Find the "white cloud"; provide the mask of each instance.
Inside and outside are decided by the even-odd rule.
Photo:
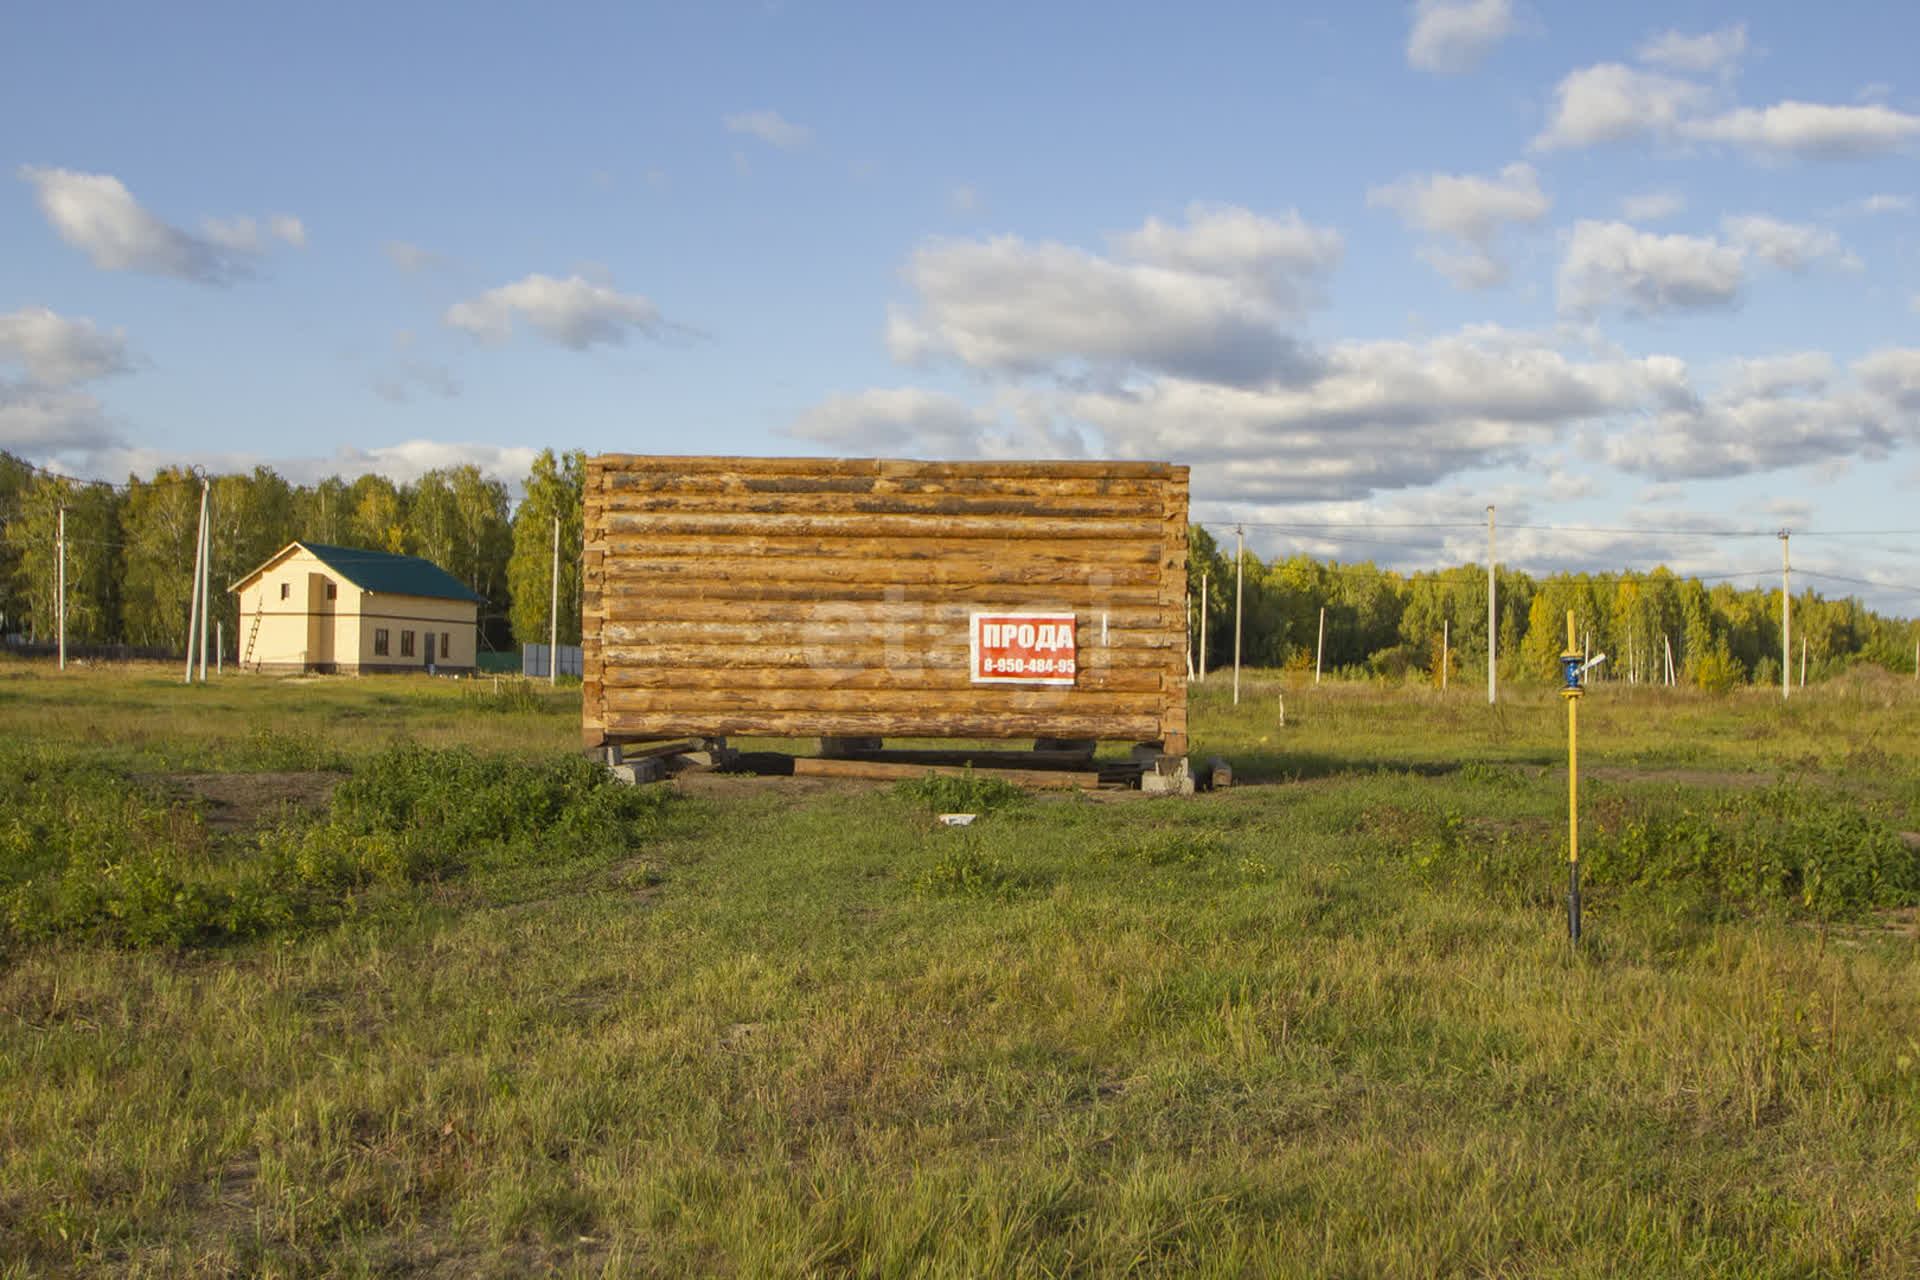
[[[1458,248],[1426,247],[1421,257],[1463,288],[1483,288],[1505,281],[1505,266],[1493,249],[1499,229],[1506,223],[1537,224],[1550,210],[1552,201],[1539,187],[1536,172],[1527,164],[1511,164],[1493,178],[1436,174],[1403,178],[1392,184],[1373,188],[1367,194],[1368,205],[1394,208],[1409,226],[1430,234],[1452,237],[1463,243]]]
[[[1371,342],[1339,344],[1326,353],[1323,376],[1296,387],[1234,388],[1168,377],[1129,392],[1095,391],[1063,396],[1063,413],[1096,429],[1112,457],[1180,457],[1201,464],[1195,484],[1215,496],[1285,501],[1363,497],[1382,489],[1422,488],[1458,471],[1530,461],[1571,424],[1678,397],[1684,389],[1684,367],[1665,359],[1576,362],[1531,335],[1486,327],[1421,343]]]
[[[1870,392],[1908,414],[1920,415],[1920,348],[1888,348],[1875,351],[1855,362],[1852,368],[1858,380]],[[1920,436],[1920,419],[1906,423],[1908,436]]]
[[[287,214],[276,214],[269,218],[268,225],[269,235],[295,248],[305,248],[307,244],[307,234],[302,220],[295,216]]]
[[[1513,17],[1511,0],[1416,0],[1405,53],[1410,66],[1438,74],[1460,74],[1477,68],[1488,53],[1510,32]]]
[[[201,237],[170,225],[142,206],[116,177],[47,167],[21,166],[16,175],[35,186],[38,205],[52,227],[67,244],[87,252],[97,269],[128,270],[175,277],[205,284],[224,284],[248,273],[252,260],[265,248],[258,228],[252,218],[204,219]],[[269,233],[293,245],[305,245],[305,232],[298,219],[282,213],[269,221]]]
[[[1704,108],[1710,100],[1708,89],[1696,83],[1615,63],[1604,63],[1571,72],[1559,82],[1546,129],[1530,144],[1534,149],[1545,150],[1627,141],[1653,134],[1667,135],[1684,119]]]
[[[1737,362],[1717,392],[1640,417],[1629,429],[1610,432],[1596,450],[1612,466],[1664,479],[1721,477],[1807,465],[1827,465],[1857,456],[1880,460],[1895,446],[1920,439],[1920,348],[1879,350],[1851,364],[1852,383],[1838,383],[1830,357],[1811,351],[1765,361]]]
[[[1876,194],[1862,199],[1853,207],[1857,212],[1867,215],[1894,214],[1914,214],[1917,207],[1915,198],[1910,195]]]
[[[516,316],[549,340],[575,350],[584,350],[598,343],[621,344],[632,330],[654,336],[664,328],[659,312],[644,296],[620,294],[608,285],[592,283],[577,274],[563,280],[537,273],[447,308],[442,323],[490,342],[506,342],[512,335]]]
[[[1858,269],[1861,264],[1845,247],[1833,232],[1809,225],[1788,223],[1763,215],[1730,215],[1722,219],[1722,229],[1733,245],[1776,268],[1789,271],[1803,271],[1818,260],[1829,259],[1851,269]]]
[[[1730,74],[1748,49],[1746,24],[1740,23],[1713,32],[1690,36],[1671,30],[1644,43],[1638,52],[1640,61],[1673,72],[1687,74]]]
[[[411,273],[442,269],[451,264],[445,257],[409,242],[397,240],[385,241],[382,247],[389,260],[400,270]]]
[[[1737,358],[1730,363],[1723,385],[1726,393],[1736,399],[1775,398],[1789,394],[1804,394],[1822,392],[1832,381],[1836,372],[1835,362],[1828,353],[1810,350],[1782,355],[1751,358]]]
[[[724,119],[725,126],[731,132],[749,135],[780,149],[793,150],[806,146],[812,139],[812,130],[788,121],[775,112],[768,109],[729,114]]]
[[[207,241],[228,252],[244,255],[258,254],[263,246],[259,228],[252,217],[240,216],[225,220],[209,217],[202,220],[202,231]]]
[[[397,403],[409,402],[419,392],[426,392],[446,398],[458,397],[462,389],[458,380],[447,366],[433,361],[417,359],[404,359],[389,371],[376,377],[372,388],[381,398]]]
[[[118,443],[121,437],[108,422],[101,400],[94,395],[66,387],[52,387],[0,379],[0,448],[18,455],[31,456],[37,451],[63,452],[107,447]]]
[[[103,332],[87,319],[69,320],[44,307],[30,306],[0,316],[0,361],[18,362],[31,382],[42,388],[61,388],[127,371],[130,367],[126,341],[122,331]]]
[[[1143,263],[1234,281],[1263,292],[1275,306],[1293,311],[1310,303],[1324,274],[1339,263],[1344,243],[1338,231],[1310,225],[1293,209],[1280,218],[1269,218],[1238,207],[1195,203],[1188,206],[1186,227],[1172,226],[1150,216],[1140,230],[1115,237],[1114,244],[1121,255]]]
[[[979,455],[982,433],[992,420],[989,415],[948,394],[914,388],[873,389],[854,394],[837,394],[803,412],[783,433],[847,452],[886,454],[915,453],[938,458],[965,458]]]
[[[1114,238],[1122,262],[1054,242],[1030,243],[1006,235],[985,241],[935,241],[915,250],[904,271],[918,304],[890,311],[886,341],[893,358],[910,364],[946,357],[983,373],[1121,378],[1130,370],[1153,370],[1236,384],[1301,377],[1306,363],[1300,344],[1284,330],[1310,300],[1341,252],[1338,234],[1311,227],[1294,214],[1272,220],[1237,209],[1195,205],[1184,228],[1151,220],[1136,232]]]
[[[117,443],[119,436],[107,419],[101,399],[78,388],[80,384],[128,371],[132,367],[123,333],[102,331],[89,320],[70,320],[44,307],[30,306],[0,316],[0,366],[17,363],[26,375],[19,379],[0,378],[0,447],[15,453],[47,449],[84,449]]]
[[[1747,275],[1742,251],[1709,237],[1645,233],[1623,223],[1582,220],[1573,228],[1557,279],[1561,309],[1584,314],[1612,306],[1641,314],[1729,305],[1738,300]]]
[[[1679,132],[1690,138],[1731,143],[1759,153],[1798,158],[1837,158],[1891,151],[1920,136],[1920,117],[1879,104],[1850,106],[1787,101],[1763,109],[1741,108],[1711,117],[1684,122]]]
[[[1651,221],[1673,216],[1685,211],[1687,204],[1686,196],[1670,190],[1630,195],[1621,198],[1622,215],[1630,221]]]

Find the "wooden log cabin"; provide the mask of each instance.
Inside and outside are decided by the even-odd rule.
[[[631,456],[608,455],[586,463],[583,587],[584,741],[587,748],[733,735],[865,740],[909,738],[1123,741],[1185,754],[1187,467],[1142,462],[956,462]]]

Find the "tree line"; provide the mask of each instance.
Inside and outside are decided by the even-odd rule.
[[[470,465],[434,470],[405,485],[371,473],[347,482],[336,475],[309,486],[291,483],[270,468],[206,477],[212,532],[211,620],[222,625],[230,647],[240,633],[233,584],[293,540],[421,556],[441,566],[481,596],[483,648],[548,639],[554,520],[560,521],[559,633],[562,644],[579,644],[584,453],[548,450],[534,460],[516,506],[505,483]],[[202,477],[175,467],[116,486],[48,474],[0,450],[0,631],[44,642],[56,636],[59,514],[65,509],[66,634],[71,643],[185,648]]]
[[[226,589],[293,540],[423,556],[481,595],[483,637],[494,649],[548,639],[554,520],[560,523],[560,642],[579,644],[584,452],[545,450],[534,460],[516,506],[506,485],[469,465],[436,470],[404,485],[374,474],[295,485],[268,468],[207,477],[213,532],[212,615],[233,645],[239,634],[236,597]],[[66,509],[67,629],[71,643],[184,648],[202,477],[175,467],[116,486],[52,476],[0,450],[0,631],[51,641],[56,621],[56,529]],[[1710,688],[1780,681],[1778,590],[1704,584],[1660,568],[1647,573],[1531,575],[1502,568],[1497,579],[1499,662],[1503,678],[1552,675],[1565,640],[1564,614],[1575,611],[1582,648],[1610,654],[1610,677],[1662,680],[1669,649],[1677,679]],[[1245,553],[1241,656],[1247,666],[1313,668],[1325,609],[1323,671],[1348,676],[1427,674],[1473,675],[1486,667],[1486,578],[1484,564],[1412,573],[1296,556],[1267,560]],[[1805,646],[1809,680],[1861,660],[1912,673],[1916,625],[1876,614],[1851,597],[1831,601],[1807,590],[1793,600],[1794,663]],[[1190,527],[1188,573],[1195,643],[1205,607],[1208,667],[1226,666],[1233,658],[1234,563],[1203,526]]]
[[[1782,679],[1780,589],[1706,584],[1659,567],[1649,572],[1555,574],[1543,577],[1501,568],[1496,575],[1497,665],[1503,679],[1553,677],[1566,642],[1566,612],[1575,613],[1578,649],[1609,655],[1601,678],[1663,682],[1670,652],[1675,681],[1721,691],[1742,683],[1777,684]],[[1348,677],[1423,675],[1439,681],[1443,661],[1452,678],[1473,678],[1487,669],[1487,581],[1484,563],[1404,574],[1363,562],[1346,564],[1299,555],[1268,560],[1243,552],[1241,662],[1250,666],[1313,669],[1325,609],[1323,672]],[[1795,594],[1791,614],[1791,679],[1799,680],[1803,652],[1809,682],[1863,661],[1911,675],[1920,631],[1911,620],[1881,616],[1851,597],[1829,600],[1810,590]],[[1202,526],[1190,527],[1188,564],[1191,625],[1197,642],[1201,608],[1207,612],[1207,664],[1214,669],[1233,662],[1235,561]]]

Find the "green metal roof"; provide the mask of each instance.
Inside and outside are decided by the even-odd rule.
[[[484,604],[484,599],[442,568],[424,558],[300,541],[304,548],[355,586],[373,593],[460,600]]]

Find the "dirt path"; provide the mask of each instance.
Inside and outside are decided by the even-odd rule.
[[[156,780],[170,795],[199,809],[208,828],[219,834],[232,834],[270,825],[285,818],[311,814],[325,807],[335,787],[345,778],[345,774],[322,771],[292,771],[286,772],[191,774],[164,775]]]

